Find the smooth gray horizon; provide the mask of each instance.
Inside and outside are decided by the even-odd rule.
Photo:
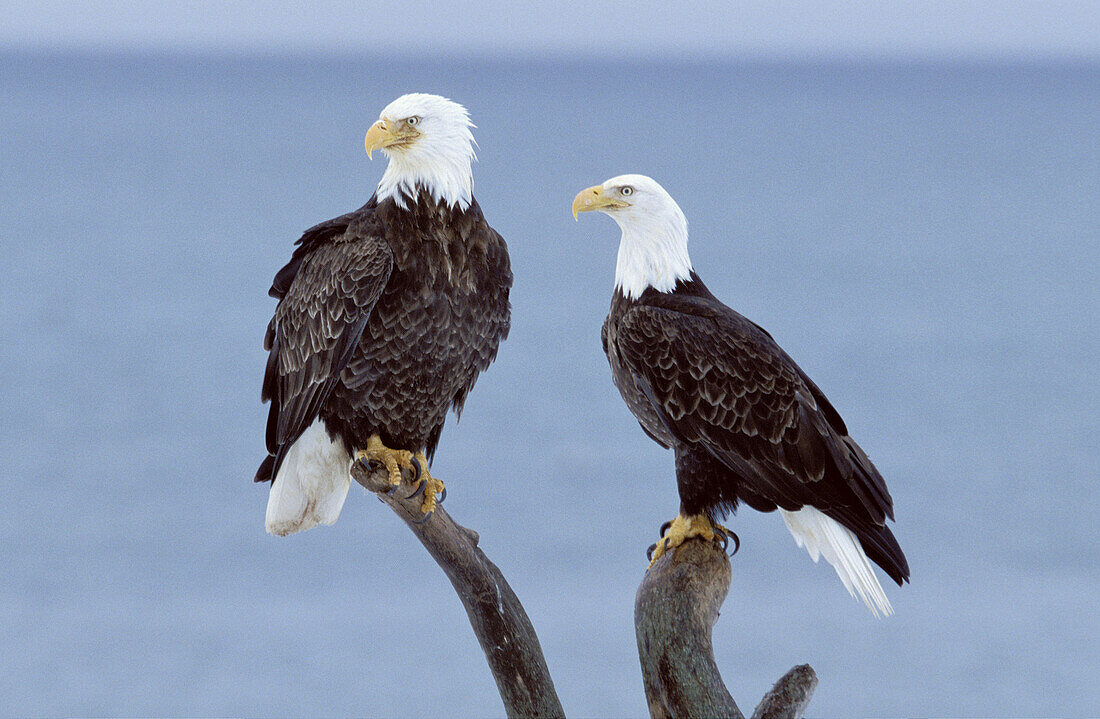
[[[0,2],[5,22],[0,29],[0,47],[5,49],[102,50],[281,51],[320,53],[393,53],[395,63],[442,53],[622,56],[816,56],[1054,58],[1100,59],[1100,5],[1091,1],[951,3],[939,0],[884,3],[868,0],[773,3],[760,0],[728,4],[646,0],[631,4],[629,16],[602,7],[552,3],[541,4],[441,3],[428,0],[383,0],[367,6],[348,0],[322,0],[306,9],[288,0],[272,0],[247,4],[154,2],[137,5],[119,0],[103,0],[75,5],[57,0],[44,0],[32,6],[8,1]]]

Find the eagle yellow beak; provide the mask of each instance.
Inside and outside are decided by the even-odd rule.
[[[577,219],[578,213],[626,206],[626,203],[615,199],[604,194],[602,185],[596,185],[580,191],[575,197],[572,206],[573,219]]]
[[[365,147],[369,158],[373,160],[372,151],[379,149],[389,147],[404,141],[406,138],[391,129],[385,120],[380,120],[370,127],[365,137]]]

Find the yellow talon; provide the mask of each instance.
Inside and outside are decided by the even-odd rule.
[[[679,546],[692,537],[700,537],[708,541],[719,541],[720,536],[730,534],[729,530],[722,526],[709,520],[705,515],[694,515],[689,517],[679,514],[670,524],[663,536],[657,543],[653,549],[649,566],[652,567],[663,554]]]
[[[423,452],[417,452],[416,457],[420,465],[421,471],[420,481],[418,483],[418,489],[423,483],[424,489],[424,498],[421,506],[421,510],[424,514],[428,514],[434,511],[439,501],[437,496],[444,492],[445,488],[445,484],[440,480],[432,476],[428,469],[428,461]]]
[[[428,470],[429,463],[423,452],[419,451],[414,454],[406,450],[391,449],[384,445],[379,435],[373,435],[368,441],[366,449],[360,450],[356,453],[356,460],[364,462],[378,462],[386,467],[391,485],[395,487],[402,483],[402,469],[414,469],[419,464],[419,478],[415,485],[418,490],[413,493],[418,495],[422,486],[425,495],[420,508],[425,515],[434,511],[439,501],[438,495],[444,492],[445,486],[442,481],[431,476]]]
[[[379,435],[373,435],[369,438],[366,449],[357,451],[356,460],[366,462],[379,462],[385,466],[389,475],[389,481],[392,486],[400,486],[402,479],[401,475],[403,467],[411,469],[415,466],[412,462],[413,454],[406,450],[391,449],[384,445]]]

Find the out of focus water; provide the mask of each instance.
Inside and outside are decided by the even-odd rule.
[[[273,306],[265,291],[303,228],[363,204],[384,168],[364,156],[361,136],[383,106],[403,91],[441,92],[468,105],[477,124],[476,194],[492,223],[509,241],[515,273],[513,333],[471,397],[461,424],[447,426],[434,469],[450,486],[449,511],[480,535],[530,613],[570,716],[644,716],[645,708],[632,625],[632,600],[658,527],[678,509],[671,456],[645,438],[612,387],[598,334],[609,300],[618,230],[606,217],[569,217],[574,192],[620,172],[644,172],[664,183],[690,217],[694,265],[720,298],[766,327],[828,394],[888,480],[897,508],[896,533],[912,564],[912,586],[886,588],[898,614],[879,622],[847,595],[829,567],[812,564],[775,516],[746,512],[730,522],[743,541],[715,645],[732,692],[746,709],[793,663],[811,662],[821,677],[811,716],[1087,715],[1100,705],[1097,385],[1100,212],[1100,66],[535,63],[482,61],[339,60],[0,55],[0,79],[0,481],[6,514],[0,528],[0,715],[502,716],[502,706],[460,605],[442,574],[393,514],[355,488],[337,525],[280,540],[263,533],[266,489],[249,482],[263,454],[262,335]]]

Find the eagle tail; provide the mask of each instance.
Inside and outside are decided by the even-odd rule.
[[[318,419],[296,440],[286,453],[271,486],[265,521],[266,532],[282,536],[309,529],[320,524],[331,525],[338,519],[350,485],[350,455],[341,438],[330,438],[323,421]]]
[[[849,594],[862,600],[876,618],[893,614],[893,610],[856,535],[848,528],[815,508],[807,505],[795,512],[780,509],[783,520],[799,546],[804,546],[815,563],[822,555],[832,565]]]
[[[868,528],[861,528],[857,535],[864,551],[870,560],[876,564],[884,571],[901,587],[905,581],[909,581],[910,571],[907,560],[890,528],[884,525],[874,525]]]

